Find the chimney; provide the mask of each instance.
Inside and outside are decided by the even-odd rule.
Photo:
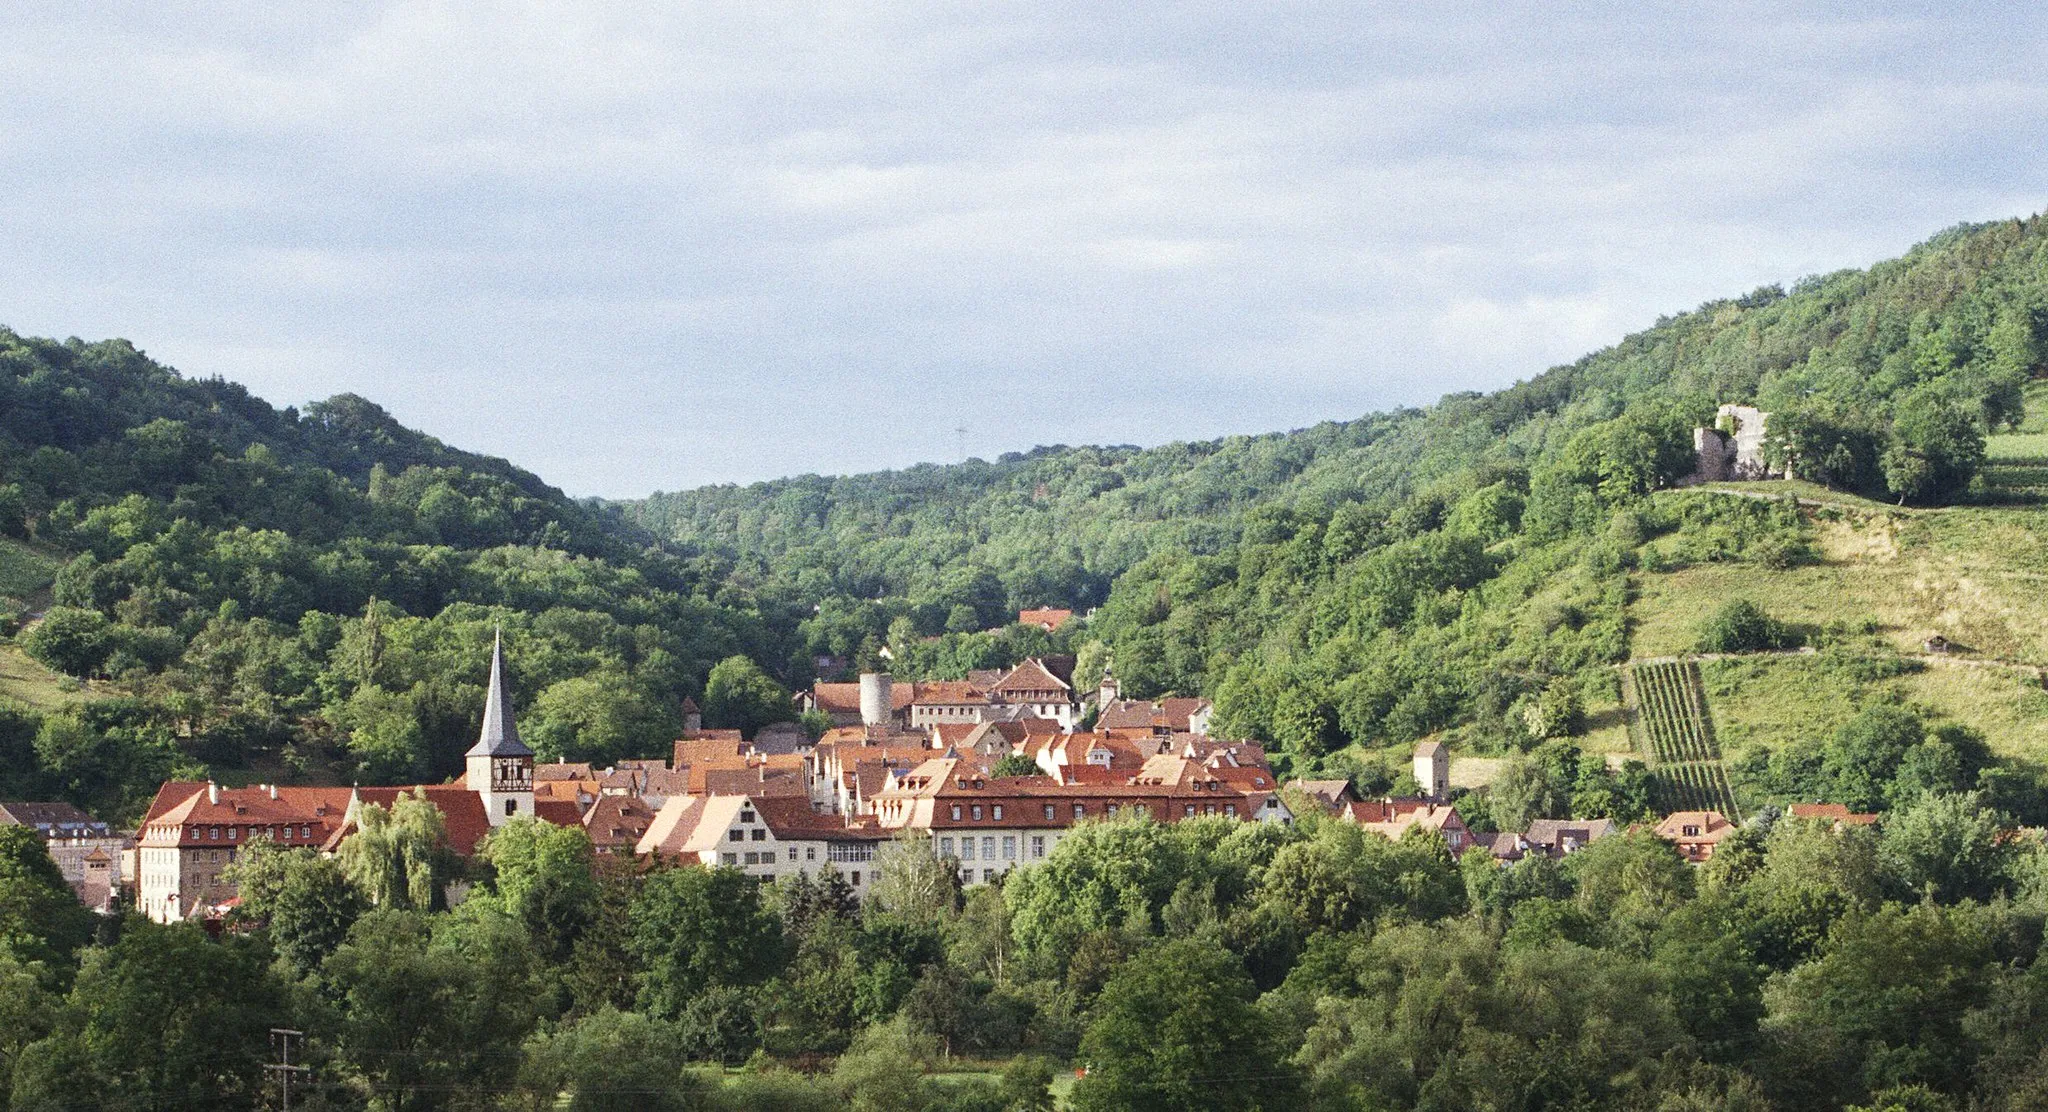
[[[220,803],[220,796],[219,787],[216,782],[208,781],[207,790],[209,804],[216,805]]]
[[[273,801],[278,799],[278,789],[275,784],[271,784],[267,786],[268,788],[268,796]]]

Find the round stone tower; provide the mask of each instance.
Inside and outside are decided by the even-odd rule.
[[[893,679],[889,673],[862,673],[859,678],[861,718],[863,725],[873,727],[888,726],[893,720]]]

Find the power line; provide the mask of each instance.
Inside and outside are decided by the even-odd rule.
[[[275,1076],[280,1086],[283,1110],[290,1112],[290,1094],[294,1078],[309,1073],[309,1067],[293,1064],[289,1058],[294,1039],[303,1040],[304,1032],[290,1029],[271,1028],[270,1036],[279,1053],[279,1063],[265,1065],[265,1070]]]

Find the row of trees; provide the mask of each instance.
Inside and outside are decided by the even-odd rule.
[[[441,894],[458,866],[437,852],[437,814],[415,799],[375,812],[338,859],[255,844],[234,867],[244,902],[225,936],[129,919],[98,924],[75,904],[31,834],[0,829],[0,1087],[18,1108],[260,1105],[271,1026],[307,1030],[305,1106],[407,1109],[543,1105],[654,1108],[1048,1109],[1055,1069],[1086,1070],[1067,1098],[1076,1109],[1329,1107],[1832,1108],[2028,1108],[2048,1089],[2037,947],[2048,906],[2048,846],[2007,835],[1980,797],[1932,792],[1888,814],[1882,829],[1795,822],[1767,812],[1695,869],[1648,835],[1615,835],[1562,860],[1454,859],[1432,834],[1389,842],[1308,809],[1293,828],[1206,818],[1165,826],[1144,818],[1081,826],[1044,861],[965,893],[926,841],[891,845],[874,895],[863,905],[835,875],[763,886],[733,870],[600,865],[581,830],[515,821],[488,839],[468,899],[445,911]],[[950,1076],[946,1061],[1010,1062],[998,1075]]]

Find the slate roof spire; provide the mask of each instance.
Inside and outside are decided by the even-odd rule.
[[[532,751],[520,741],[513,715],[503,660],[502,630],[495,632],[486,703],[479,740],[465,756],[533,756]]]

